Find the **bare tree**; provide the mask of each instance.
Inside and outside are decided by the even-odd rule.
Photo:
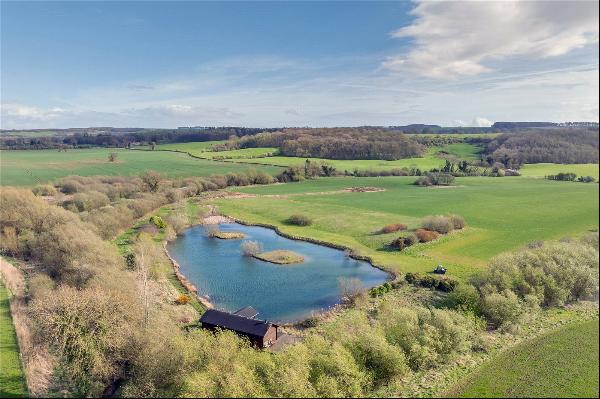
[[[146,171],[139,177],[143,180],[142,181],[148,190],[149,191],[154,192],[158,191],[159,186],[162,179],[162,177],[158,172],[152,171]]]
[[[356,278],[350,278],[340,277],[338,280],[338,288],[340,296],[343,302],[351,303],[364,291],[364,287],[360,279]]]

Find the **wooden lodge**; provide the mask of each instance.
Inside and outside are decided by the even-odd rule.
[[[255,319],[258,313],[254,308],[248,306],[239,310],[234,313],[230,313],[213,309],[209,309],[201,316],[200,321],[202,328],[214,331],[220,329],[233,331],[239,335],[248,338],[253,345],[259,348],[264,348],[269,347],[275,343],[278,338],[278,325],[262,320]]]

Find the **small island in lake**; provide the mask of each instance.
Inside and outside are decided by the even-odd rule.
[[[251,256],[257,259],[277,264],[293,264],[300,263],[304,262],[304,257],[298,254],[291,251],[285,250],[274,250],[274,251],[258,253]]]
[[[241,239],[245,238],[245,234],[240,232],[236,232],[234,231],[232,232],[218,231],[214,233],[213,232],[212,237],[213,237],[221,239],[231,240],[236,239]]]

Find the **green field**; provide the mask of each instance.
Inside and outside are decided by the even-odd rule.
[[[493,359],[470,376],[457,388],[453,389],[454,397],[584,397],[597,398],[599,394],[598,374],[599,370],[598,358],[599,354],[599,326],[598,319],[566,326],[542,336],[519,345]]]
[[[18,344],[15,330],[11,319],[8,291],[4,284],[0,281],[0,397],[23,397],[27,396],[27,392],[24,375],[22,371]]]
[[[565,164],[543,163],[539,164],[527,164],[522,167],[520,171],[522,176],[533,177],[544,177],[548,175],[554,175],[563,172],[575,173],[579,176],[592,176],[598,180],[599,176],[599,164]]]
[[[156,149],[165,150],[176,150],[185,151],[195,155],[202,152],[211,151],[211,148],[214,144],[223,143],[226,141],[208,141],[204,142],[195,142],[177,143],[161,144],[156,146]],[[144,149],[148,148],[148,146],[143,146]]]
[[[238,159],[242,160],[248,158],[252,158],[265,157],[269,156],[278,152],[278,148],[270,148],[266,147],[264,148],[249,148],[234,150],[224,151],[220,151],[202,152],[199,156],[209,159],[223,158],[230,159]]]
[[[338,171],[371,170],[389,170],[394,168],[415,167],[425,170],[439,167],[445,164],[445,159],[439,155],[441,151],[458,158],[468,160],[476,160],[482,148],[468,143],[456,143],[445,146],[429,148],[423,157],[402,159],[393,161],[373,160],[337,160],[314,158],[309,159],[317,162],[321,161],[335,166]],[[285,167],[303,165],[307,159],[303,157],[274,156],[268,157],[259,156],[275,152],[276,148],[251,148],[238,150],[215,152],[210,152],[209,148],[198,143],[174,143],[160,146],[156,148],[184,151],[196,156],[205,158],[220,157],[232,158],[228,160],[233,162],[280,166]]]
[[[460,277],[472,275],[475,270],[484,266],[491,257],[505,251],[513,250],[535,240],[557,239],[569,235],[576,235],[598,226],[598,185],[549,181],[543,179],[471,177],[457,179],[457,186],[448,188],[428,188],[413,186],[414,177],[387,177],[383,178],[325,178],[297,183],[235,189],[245,193],[259,195],[251,198],[221,199],[216,201],[222,213],[252,222],[271,224],[280,227],[284,232],[347,246],[361,254],[370,256],[376,263],[398,271],[430,271],[440,262],[448,267],[450,274]],[[384,247],[398,234],[379,235],[372,233],[389,223],[405,223],[411,228],[418,227],[423,216],[454,213],[464,216],[469,228],[451,234],[431,243],[416,245],[404,252],[390,251]],[[306,214],[314,219],[313,225],[306,227],[289,226],[283,221],[294,213]],[[342,191],[351,186],[374,186],[386,191],[361,193]]]
[[[0,151],[0,185],[28,186],[51,181],[58,178],[70,175],[90,176],[99,175],[136,175],[147,170],[155,170],[169,177],[204,176],[214,174],[224,174],[230,172],[237,172],[248,169],[249,165],[213,161],[194,158],[182,153],[162,151],[148,151],[100,148],[71,150],[62,153],[55,150],[7,151]],[[271,166],[255,166],[271,174],[276,174],[281,169]],[[108,162],[108,155],[111,151],[117,153],[117,162]]]

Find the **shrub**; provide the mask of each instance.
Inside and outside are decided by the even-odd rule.
[[[182,232],[188,224],[188,218],[183,212],[179,211],[169,215],[166,218],[166,223],[173,228],[173,229],[177,235]]]
[[[181,294],[176,298],[175,303],[179,305],[183,305],[188,304],[191,300],[190,296],[186,294]]]
[[[430,216],[425,218],[422,223],[422,227],[426,230],[434,231],[442,234],[446,234],[450,232],[455,228],[452,222],[449,217],[443,216]]]
[[[448,216],[452,224],[454,229],[457,230],[463,229],[466,225],[465,219],[462,216],[453,214]]]
[[[126,265],[129,270],[135,270],[136,268],[137,263],[136,262],[136,256],[134,252],[129,252],[124,255]]]
[[[251,240],[246,240],[241,243],[241,249],[244,256],[253,256],[257,254],[262,252],[263,250],[262,244],[260,242]]]
[[[68,208],[72,205],[80,212],[93,210],[107,205],[110,203],[110,199],[103,193],[95,191],[89,191],[85,192],[79,192],[73,195],[73,199],[63,202],[63,207]]]
[[[442,173],[436,172],[434,173],[429,173],[425,176],[420,177],[415,181],[414,185],[425,186],[448,186],[453,184],[456,178],[452,175],[447,173]]]
[[[567,302],[595,298],[598,294],[598,253],[597,249],[580,241],[558,243],[550,243],[542,247],[525,249],[515,253],[501,255],[493,259],[487,269],[479,276],[474,279],[474,283],[483,294],[511,291],[522,299],[529,295],[533,295],[537,297],[540,304],[547,306],[559,306]]]
[[[592,183],[596,181],[596,180],[594,177],[590,176],[581,176],[576,180],[579,182],[588,183]]]
[[[397,223],[396,224],[392,224],[384,226],[380,231],[381,233],[386,234],[394,232],[406,230],[407,228],[406,224]]]
[[[390,247],[401,251],[402,250],[411,246],[417,243],[418,242],[418,238],[413,234],[408,234],[410,235],[399,237],[397,238],[390,243]]]
[[[488,321],[496,328],[501,327],[518,322],[521,312],[521,305],[517,296],[514,292],[507,290],[501,293],[492,293],[483,297],[481,308],[482,313]]]
[[[157,227],[163,229],[161,228],[165,228],[167,225],[163,219],[159,216],[157,215],[153,215],[150,219],[149,221]]]
[[[145,171],[140,177],[144,185],[148,191],[153,192],[158,191],[160,184],[162,180],[162,176],[158,173],[154,171]]]
[[[41,185],[38,185],[33,188],[32,191],[36,196],[52,196],[56,195],[57,191],[55,187],[49,184],[45,184]]]
[[[60,191],[66,194],[72,194],[83,190],[83,185],[76,180],[68,178],[65,178],[60,181],[58,185],[60,189]]]
[[[416,236],[418,240],[419,241],[424,243],[429,242],[435,240],[441,235],[435,231],[432,231],[424,229],[418,229],[415,233]]]
[[[405,275],[405,279],[408,283],[426,288],[436,289],[445,292],[450,292],[454,290],[458,285],[458,281],[447,277],[437,277],[429,274],[423,275],[419,273],[408,273]]]
[[[476,288],[470,284],[459,284],[453,291],[449,293],[444,302],[444,305],[450,308],[468,312],[478,313],[480,309],[480,295]]]
[[[294,214],[289,217],[286,221],[287,224],[295,225],[300,226],[308,226],[312,224],[312,219],[307,216],[299,214]]]

